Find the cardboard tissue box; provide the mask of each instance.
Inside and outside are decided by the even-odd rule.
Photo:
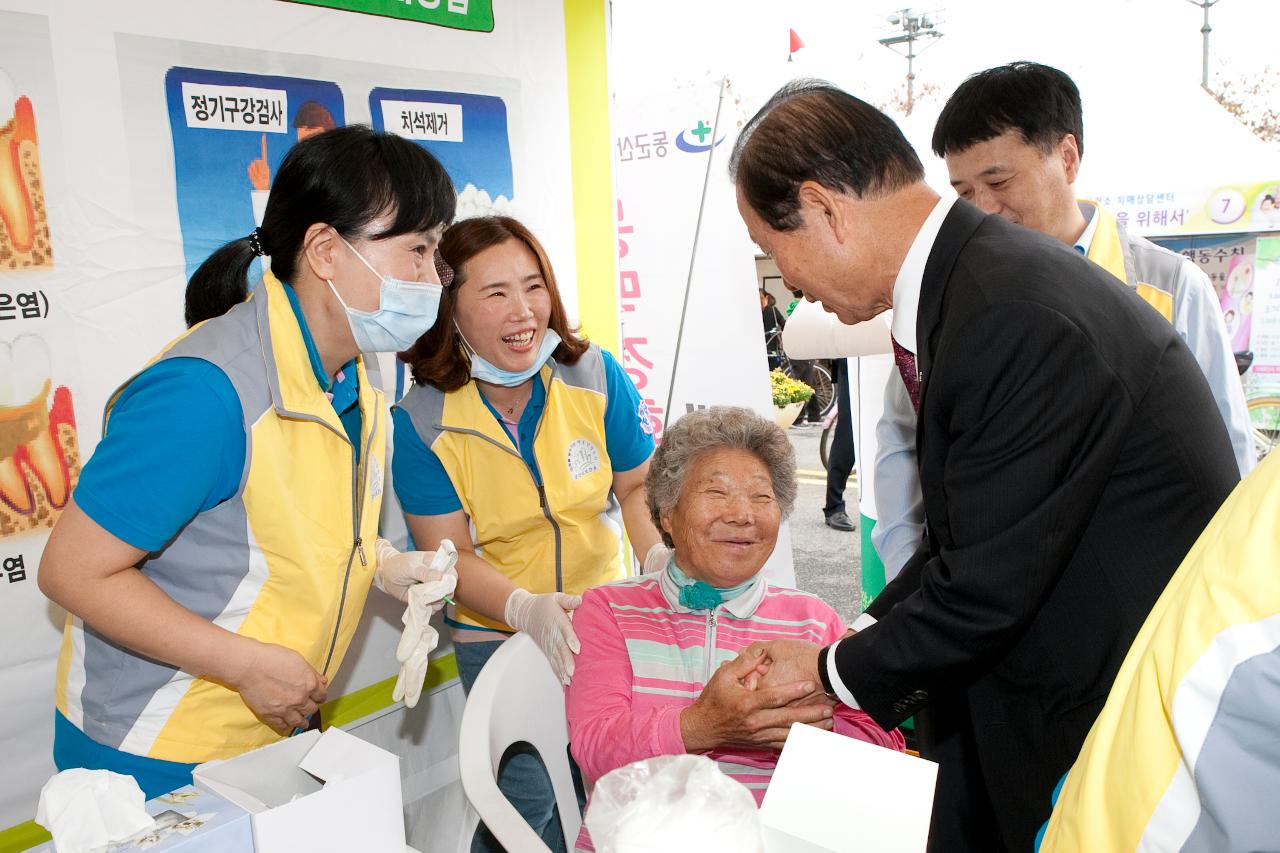
[[[128,841],[110,845],[110,853],[131,853],[143,851],[147,853],[254,853],[249,812],[216,795],[187,786],[146,802],[145,810],[157,820],[154,827]],[[56,847],[51,842],[33,849],[32,853],[54,853]]]
[[[925,853],[937,774],[936,763],[806,725],[793,724],[759,810],[766,853]]]
[[[197,767],[193,775],[196,787],[225,799],[251,813],[255,853],[316,853],[358,851],[401,853],[406,849],[398,757],[335,727],[323,732],[311,731],[230,759],[208,762]]]

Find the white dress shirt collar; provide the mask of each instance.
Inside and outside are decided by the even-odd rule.
[[[894,284],[892,295],[893,313],[891,324],[891,334],[899,345],[910,351],[913,355],[917,353],[917,319],[921,287],[926,264],[946,216],[958,199],[952,198],[939,200],[924,221],[905,257]]]
[[[1097,206],[1095,202],[1087,201],[1078,201],[1077,206],[1087,222],[1086,227],[1080,236],[1075,242],[1074,247],[1079,253],[1087,257],[1098,226]]]

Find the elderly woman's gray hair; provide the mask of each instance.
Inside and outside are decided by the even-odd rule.
[[[654,453],[646,480],[647,500],[653,522],[660,532],[666,545],[673,546],[671,538],[662,528],[661,517],[674,509],[682,493],[685,478],[695,459],[703,453],[724,449],[740,449],[750,452],[760,460],[769,472],[775,496],[783,519],[791,514],[797,492],[795,454],[786,434],[771,420],[743,407],[715,406],[686,414],[664,432],[662,443]]]

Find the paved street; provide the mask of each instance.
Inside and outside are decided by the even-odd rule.
[[[838,532],[826,526],[822,511],[825,500],[826,475],[819,457],[820,427],[793,427],[787,431],[796,452],[799,484],[796,506],[790,522],[798,588],[819,596],[833,606],[846,621],[852,621],[859,611],[861,580],[860,532]],[[859,520],[857,505],[857,478],[860,473],[860,464],[850,478],[845,493],[848,514],[856,524]]]

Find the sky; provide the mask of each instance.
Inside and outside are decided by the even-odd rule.
[[[613,84],[621,88],[638,88],[666,76],[691,76],[787,58],[787,29],[794,28],[806,45],[790,64],[796,73],[827,77],[851,90],[861,88],[875,100],[882,100],[905,79],[907,61],[878,43],[879,38],[898,32],[885,19],[902,4],[861,0],[688,0],[681,4],[654,4],[648,0],[614,0]],[[1018,59],[1031,59],[1060,67],[1075,77],[1107,77],[1117,85],[1142,88],[1200,80],[1202,10],[1183,0],[1074,0],[1070,3],[1051,3],[1046,0],[944,0],[911,7],[919,11],[935,11],[943,34],[917,60],[917,81],[941,86],[944,95],[972,71]],[[1211,10],[1211,72],[1256,73],[1269,63],[1280,73],[1280,3],[1275,0],[1220,0]]]
[[[933,12],[943,36],[927,45],[916,61],[916,87],[936,87],[936,94],[922,101],[912,117],[898,119],[925,162],[929,181],[946,183],[945,168],[927,152],[931,127],[945,99],[964,78],[975,71],[1016,60],[1034,60],[1060,68],[1072,76],[1083,94],[1086,138],[1097,142],[1095,156],[1087,150],[1081,184],[1125,185],[1132,170],[1142,190],[1152,184],[1219,183],[1280,177],[1280,145],[1267,149],[1200,91],[1203,10],[1183,0],[1075,0],[1066,4],[1041,0],[942,0],[912,9]],[[863,0],[688,0],[681,4],[655,4],[646,0],[613,0],[610,79],[616,98],[638,96],[727,76],[737,99],[738,121],[751,114],[779,85],[797,76],[826,79],[875,104],[885,105],[904,87],[907,62],[877,40],[902,31],[885,20],[903,5]],[[1211,10],[1210,71],[1237,78],[1260,74],[1268,66],[1280,78],[1280,0],[1220,0]],[[794,28],[806,45],[787,63],[788,30]]]

